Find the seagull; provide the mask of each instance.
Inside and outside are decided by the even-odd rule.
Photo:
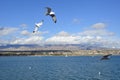
[[[51,8],[47,7],[45,8],[47,9],[46,16],[50,15],[48,16],[51,16],[55,24],[57,21],[56,17],[55,12],[53,12]]]
[[[35,28],[33,32],[34,33],[38,31],[38,28],[42,26],[44,21],[43,19],[41,22],[37,23],[35,23]]]
[[[111,54],[106,54],[108,55],[104,55],[101,59],[102,60],[108,60],[109,58],[109,56],[113,55]]]

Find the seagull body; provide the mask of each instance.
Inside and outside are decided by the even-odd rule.
[[[39,27],[41,27],[43,24],[43,19],[41,22],[37,23],[35,23],[35,28],[33,32],[34,33],[38,31]]]
[[[47,7],[45,8],[47,9],[46,16],[48,15],[51,16],[55,24],[57,21],[56,17],[55,12],[52,11],[51,8]]]
[[[108,60],[109,58],[109,56],[113,55],[111,54],[107,54],[109,55],[105,55],[100,59],[103,60]]]

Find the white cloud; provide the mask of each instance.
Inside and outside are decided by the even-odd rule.
[[[20,27],[24,30],[28,28],[28,25],[24,23],[22,24],[20,24],[19,27]]]
[[[18,28],[11,28],[3,27],[5,28],[0,28],[0,36],[10,35],[11,34],[16,32],[17,30],[18,32]]]
[[[0,39],[0,45],[4,45],[9,44],[9,41],[8,40]]]
[[[74,44],[78,42],[76,42],[76,37],[72,36],[65,36],[67,37],[63,36],[54,36],[52,37],[47,39],[46,42],[49,43],[54,43],[61,44],[59,43],[65,44],[63,43],[67,44],[66,43],[70,44]]]
[[[104,23],[98,23],[94,24],[90,27],[91,28],[79,33],[81,36],[114,36],[115,35],[114,32],[111,32],[106,29],[106,24]]]
[[[97,42],[102,40],[102,37],[100,36],[82,36],[78,34],[74,35],[73,34],[69,34],[66,32],[68,35],[66,36],[62,35],[64,36],[60,35],[57,35],[62,32],[59,32],[58,34],[54,36],[47,39],[46,38],[46,43],[50,43],[59,44],[77,44],[84,43],[93,42]]]
[[[70,34],[64,31],[59,32],[57,35],[56,35],[47,39],[46,38],[46,43],[50,43],[61,44],[61,43],[66,44],[66,43],[70,44],[77,43],[77,36],[70,35]]]
[[[28,30],[24,30],[20,32],[21,37],[20,35],[20,37],[15,39],[15,40],[10,41],[11,44],[39,44],[37,45],[44,43],[44,37],[41,35],[46,34],[50,33],[47,31],[39,32],[35,32],[37,33],[29,32]]]
[[[114,33],[107,30],[106,29],[106,25],[103,23],[95,23],[97,24],[93,24],[89,29],[85,30],[82,32],[70,34],[70,33],[63,31],[59,31],[61,32],[55,33],[57,34],[53,36],[46,39],[44,39],[43,35],[46,34],[50,33],[47,31],[34,33],[30,32],[27,30],[23,30],[21,31],[20,29],[16,28],[0,28],[0,36],[4,36],[5,35],[9,36],[9,34],[13,34],[12,33],[17,31],[20,33],[17,35],[20,35],[16,38],[12,39],[8,40],[10,39],[5,39],[6,38],[2,37],[3,39],[0,39],[0,42],[1,40],[3,45],[3,43],[8,44],[10,44],[8,43],[13,44],[37,44],[48,43],[52,44],[50,43],[55,44],[74,44],[89,43],[91,44],[98,43],[104,44],[106,46],[110,45],[119,46],[120,48],[120,40],[113,38],[115,37]]]
[[[102,40],[102,37],[100,36],[96,36],[97,41],[98,40]]]
[[[30,32],[26,31],[28,30],[25,30],[21,31],[21,34],[24,35],[30,35]]]
[[[32,36],[28,38],[18,38],[15,40],[11,41],[11,44],[38,44],[38,45],[43,42],[43,39],[45,39],[41,36]]]
[[[38,32],[36,33],[30,32],[27,30],[23,30],[19,28],[12,28],[14,27],[9,28],[5,27],[6,28],[2,27],[4,28],[0,28],[0,36],[1,40],[0,38],[0,44],[3,44],[1,45],[6,44],[39,44],[43,43],[43,41],[44,37],[42,35],[50,33],[48,31]]]
[[[23,30],[19,33],[22,35],[27,36],[40,36],[44,34],[48,34],[50,32],[46,31],[42,31],[44,32],[39,31],[35,33],[31,32],[30,32],[27,30]]]
[[[66,31],[62,31],[58,33],[57,36],[69,36],[69,33],[65,32]]]
[[[109,32],[111,31],[106,30],[106,25],[103,23],[97,23],[92,26],[91,27],[91,28],[79,33],[74,34],[70,34],[64,31],[62,31],[51,37],[47,39],[46,38],[46,43],[61,44],[77,44],[86,43],[93,44],[98,43],[103,44],[103,45],[108,47],[109,46],[113,44],[120,47],[120,40],[116,39],[114,39],[115,35],[114,32]]]
[[[21,32],[20,30],[19,36],[21,37],[15,38],[15,39],[10,41],[9,43],[12,44],[38,44],[39,45],[44,43],[44,37],[42,35],[50,33],[47,31],[39,32],[41,31],[35,32],[37,33],[30,32],[27,30],[22,30]]]
[[[112,32],[110,32],[104,29],[99,29],[95,30],[97,29],[91,29],[93,30],[88,30],[78,33],[82,36],[113,36],[115,34]]]
[[[66,32],[64,33],[67,33],[69,35],[65,36],[64,35],[62,36],[63,35],[58,35],[60,33],[60,34],[64,32],[62,31],[61,33],[60,31],[58,34],[53,36],[45,40],[47,41],[44,42],[52,44],[80,44],[84,43],[93,44],[99,43],[100,44],[104,47],[113,47],[113,46],[117,48],[118,46],[120,49],[120,40],[116,39],[118,40],[114,39],[116,40],[113,40],[113,37],[109,38],[107,38],[103,36],[95,35],[97,36],[89,35],[82,36],[78,34],[74,35],[76,34],[72,35],[74,34],[69,34]]]
[[[92,27],[92,28],[97,29],[103,29],[107,26],[106,25],[105,23],[95,23],[97,24],[93,24]]]

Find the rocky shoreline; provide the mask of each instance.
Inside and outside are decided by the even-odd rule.
[[[35,51],[0,51],[0,56],[67,56],[65,55],[70,56],[82,56],[97,55],[106,55],[107,54],[120,55],[120,50],[37,50],[39,51],[33,50]]]

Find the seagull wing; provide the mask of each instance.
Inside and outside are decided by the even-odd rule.
[[[56,16],[54,15],[53,14],[52,18],[55,23],[57,22]]]
[[[37,32],[38,31],[38,27],[35,27],[34,32]]]
[[[36,23],[35,25],[35,29],[34,29],[33,33],[38,31],[39,27],[43,25],[43,19],[40,23]]]
[[[50,15],[55,23],[57,22],[56,16],[54,12],[50,12]]]
[[[39,27],[43,25],[43,22],[39,22],[41,23],[37,23],[36,26],[37,27]]]
[[[46,8],[47,10],[46,15],[49,15],[51,11],[51,8],[47,7]]]

